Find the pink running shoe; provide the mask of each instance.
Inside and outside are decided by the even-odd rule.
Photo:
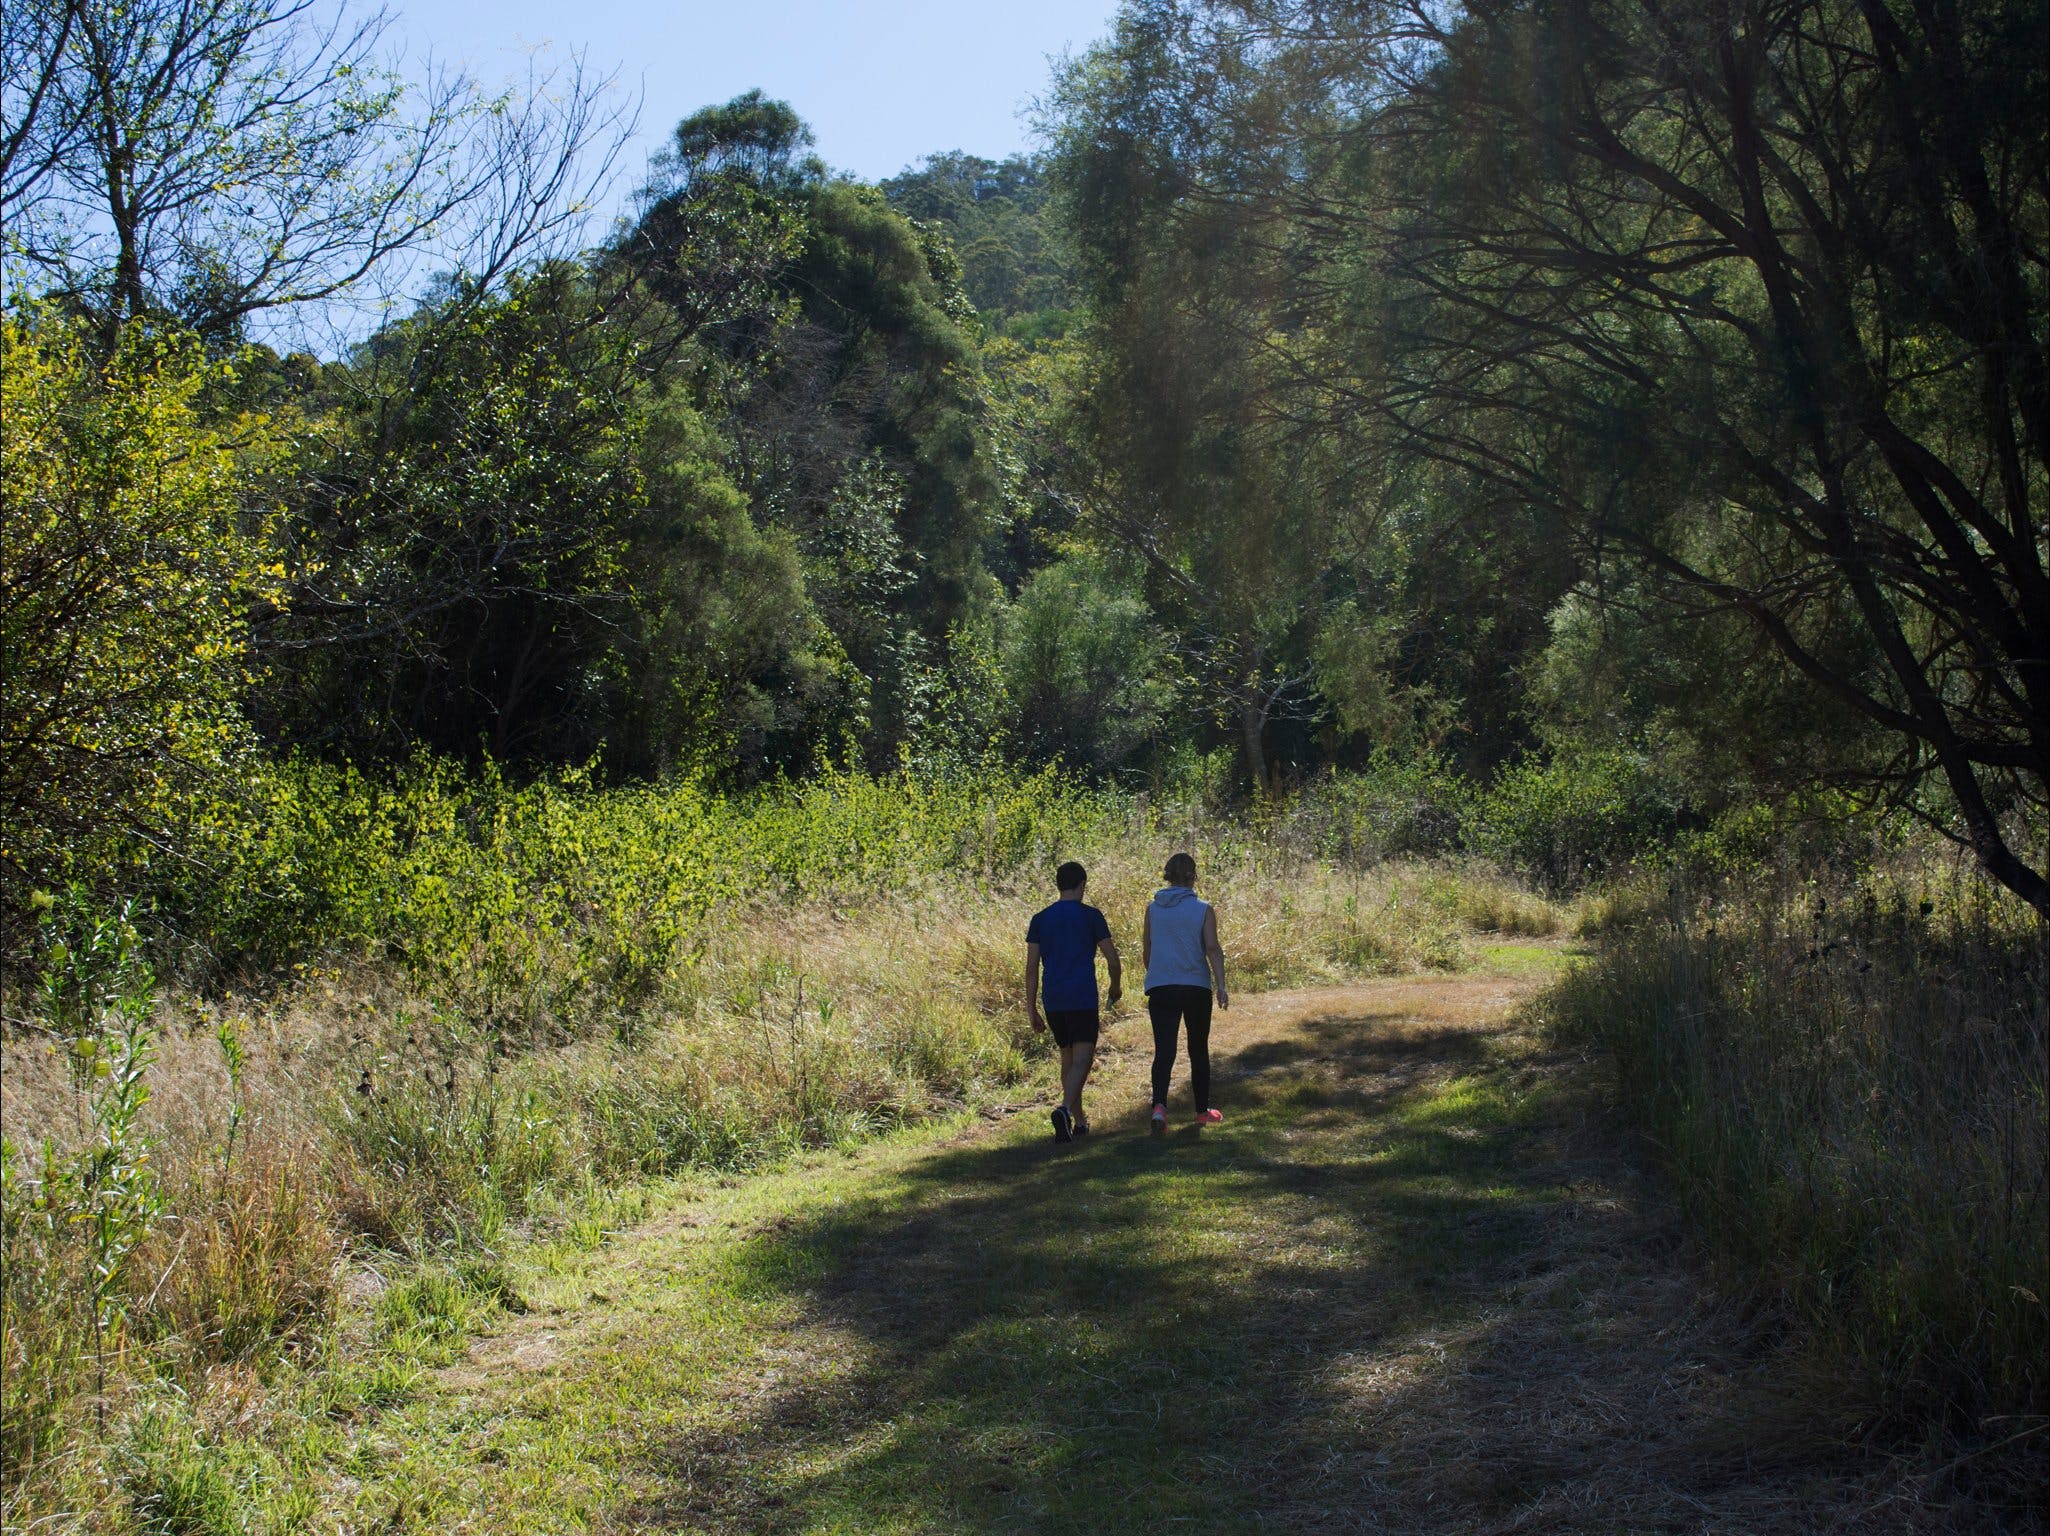
[[[1153,1135],[1164,1135],[1167,1128],[1166,1107],[1162,1104],[1157,1103],[1152,1106],[1151,1119],[1151,1129]]]
[[[1210,1108],[1198,1112],[1195,1118],[1195,1123],[1199,1126],[1213,1125],[1220,1124],[1224,1118],[1219,1110]]]

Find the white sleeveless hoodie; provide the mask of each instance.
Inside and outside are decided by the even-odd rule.
[[[1149,908],[1151,937],[1150,956],[1145,979],[1146,990],[1165,985],[1184,985],[1210,989],[1212,982],[1203,947],[1202,932],[1210,907],[1188,887],[1170,886],[1157,892]]]

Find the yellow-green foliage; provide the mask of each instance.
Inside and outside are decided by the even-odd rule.
[[[748,891],[792,895],[901,885],[908,879],[944,872],[991,874],[1011,869],[1030,856],[1093,844],[1112,826],[1121,831],[1131,822],[1131,806],[1114,794],[1092,792],[1050,768],[1030,775],[997,770],[926,780],[907,774],[882,778],[848,771],[819,774],[799,785],[721,807],[732,819]]]
[[[275,966],[305,956],[362,954],[399,960],[417,993],[476,1027],[564,1037],[599,1030],[627,1036],[690,982],[722,918],[753,907],[815,901],[864,906],[945,883],[955,890],[996,882],[1009,902],[1028,900],[1060,858],[1108,856],[1093,885],[1099,904],[1123,903],[1135,915],[1158,881],[1160,862],[1177,847],[1195,848],[1220,888],[1261,893],[1241,906],[1230,942],[1250,982],[1459,964],[1461,932],[1554,933],[1560,909],[1480,866],[1383,866],[1368,889],[1291,818],[1260,827],[1210,823],[1187,807],[1151,805],[1047,771],[1027,775],[997,768],[936,777],[833,771],[732,799],[687,782],[600,788],[576,770],[520,784],[423,755],[387,777],[305,762],[272,767],[253,779],[247,837],[224,847],[203,880],[160,891],[187,931],[213,934],[224,955]]]
[[[199,877],[179,872],[159,886],[162,901],[231,957],[275,964],[311,953],[365,952],[397,958],[423,993],[472,1017],[563,1031],[600,1016],[625,1026],[670,983],[684,980],[705,946],[708,916],[719,904],[899,890],[942,874],[1006,872],[1028,859],[1079,847],[1131,824],[1130,805],[1047,772],[1026,777],[997,771],[939,780],[833,771],[736,800],[707,794],[690,782],[595,789],[585,773],[571,770],[516,786],[489,765],[480,773],[424,755],[387,777],[308,762],[272,766],[249,781],[250,812]]]
[[[269,560],[252,481],[270,450],[271,426],[258,418],[203,425],[196,398],[222,368],[206,361],[195,344],[129,327],[111,358],[97,360],[78,326],[42,312],[0,321],[0,541],[7,553],[0,577],[0,867],[16,893],[118,874],[213,814],[210,779],[242,755],[246,744],[238,709],[248,611],[273,593],[283,574]]]
[[[423,755],[394,776],[375,780],[349,768],[300,763],[274,769],[261,780],[252,837],[232,850],[245,876],[194,889],[192,904],[225,946],[274,961],[310,951],[364,951],[397,958],[425,992],[475,1013],[557,1026],[575,1004],[601,997],[606,1010],[635,1010],[672,966],[690,962],[705,913],[733,887],[725,850],[730,838],[710,801],[689,785],[593,790],[578,772],[512,786],[488,765],[480,775]]]

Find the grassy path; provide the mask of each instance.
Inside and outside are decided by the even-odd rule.
[[[633,1229],[541,1249],[519,1283],[530,1305],[378,1426],[346,1497],[367,1525],[447,1531],[965,1532],[1919,1529],[1926,1517],[1835,1471],[1772,1405],[1743,1327],[1703,1299],[1667,1218],[1646,1209],[1574,1074],[1515,1028],[1513,1004],[1539,980],[1529,968],[1249,998],[1217,1022],[1224,1127],[1150,1138],[1140,1117],[1143,1024],[1116,1025],[1088,1139],[1056,1147],[1039,1106],[925,1130],[766,1176],[685,1191]]]

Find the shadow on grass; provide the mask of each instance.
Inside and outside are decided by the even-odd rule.
[[[1560,1123],[1572,1107],[1556,1088],[1520,1093],[1474,1030],[1397,1027],[1395,1014],[1313,1018],[1295,1039],[1256,1044],[1219,1063],[1226,1127],[1151,1138],[1132,1114],[1075,1143],[989,1141],[928,1155],[858,1199],[761,1234],[737,1250],[733,1283],[747,1295],[794,1298],[804,1316],[778,1360],[715,1426],[669,1447],[657,1471],[668,1493],[626,1514],[624,1527],[765,1531],[1091,1532],[1125,1525],[1223,1531],[1475,1530],[1501,1528],[1700,1529],[1710,1493],[1735,1512],[1772,1461],[1714,1399],[1715,1369],[1688,1285],[1661,1255],[1672,1243],[1625,1200],[1575,1193],[1586,1171],[1563,1159]],[[1620,1277],[1594,1273],[1620,1252],[1631,1256]]]

